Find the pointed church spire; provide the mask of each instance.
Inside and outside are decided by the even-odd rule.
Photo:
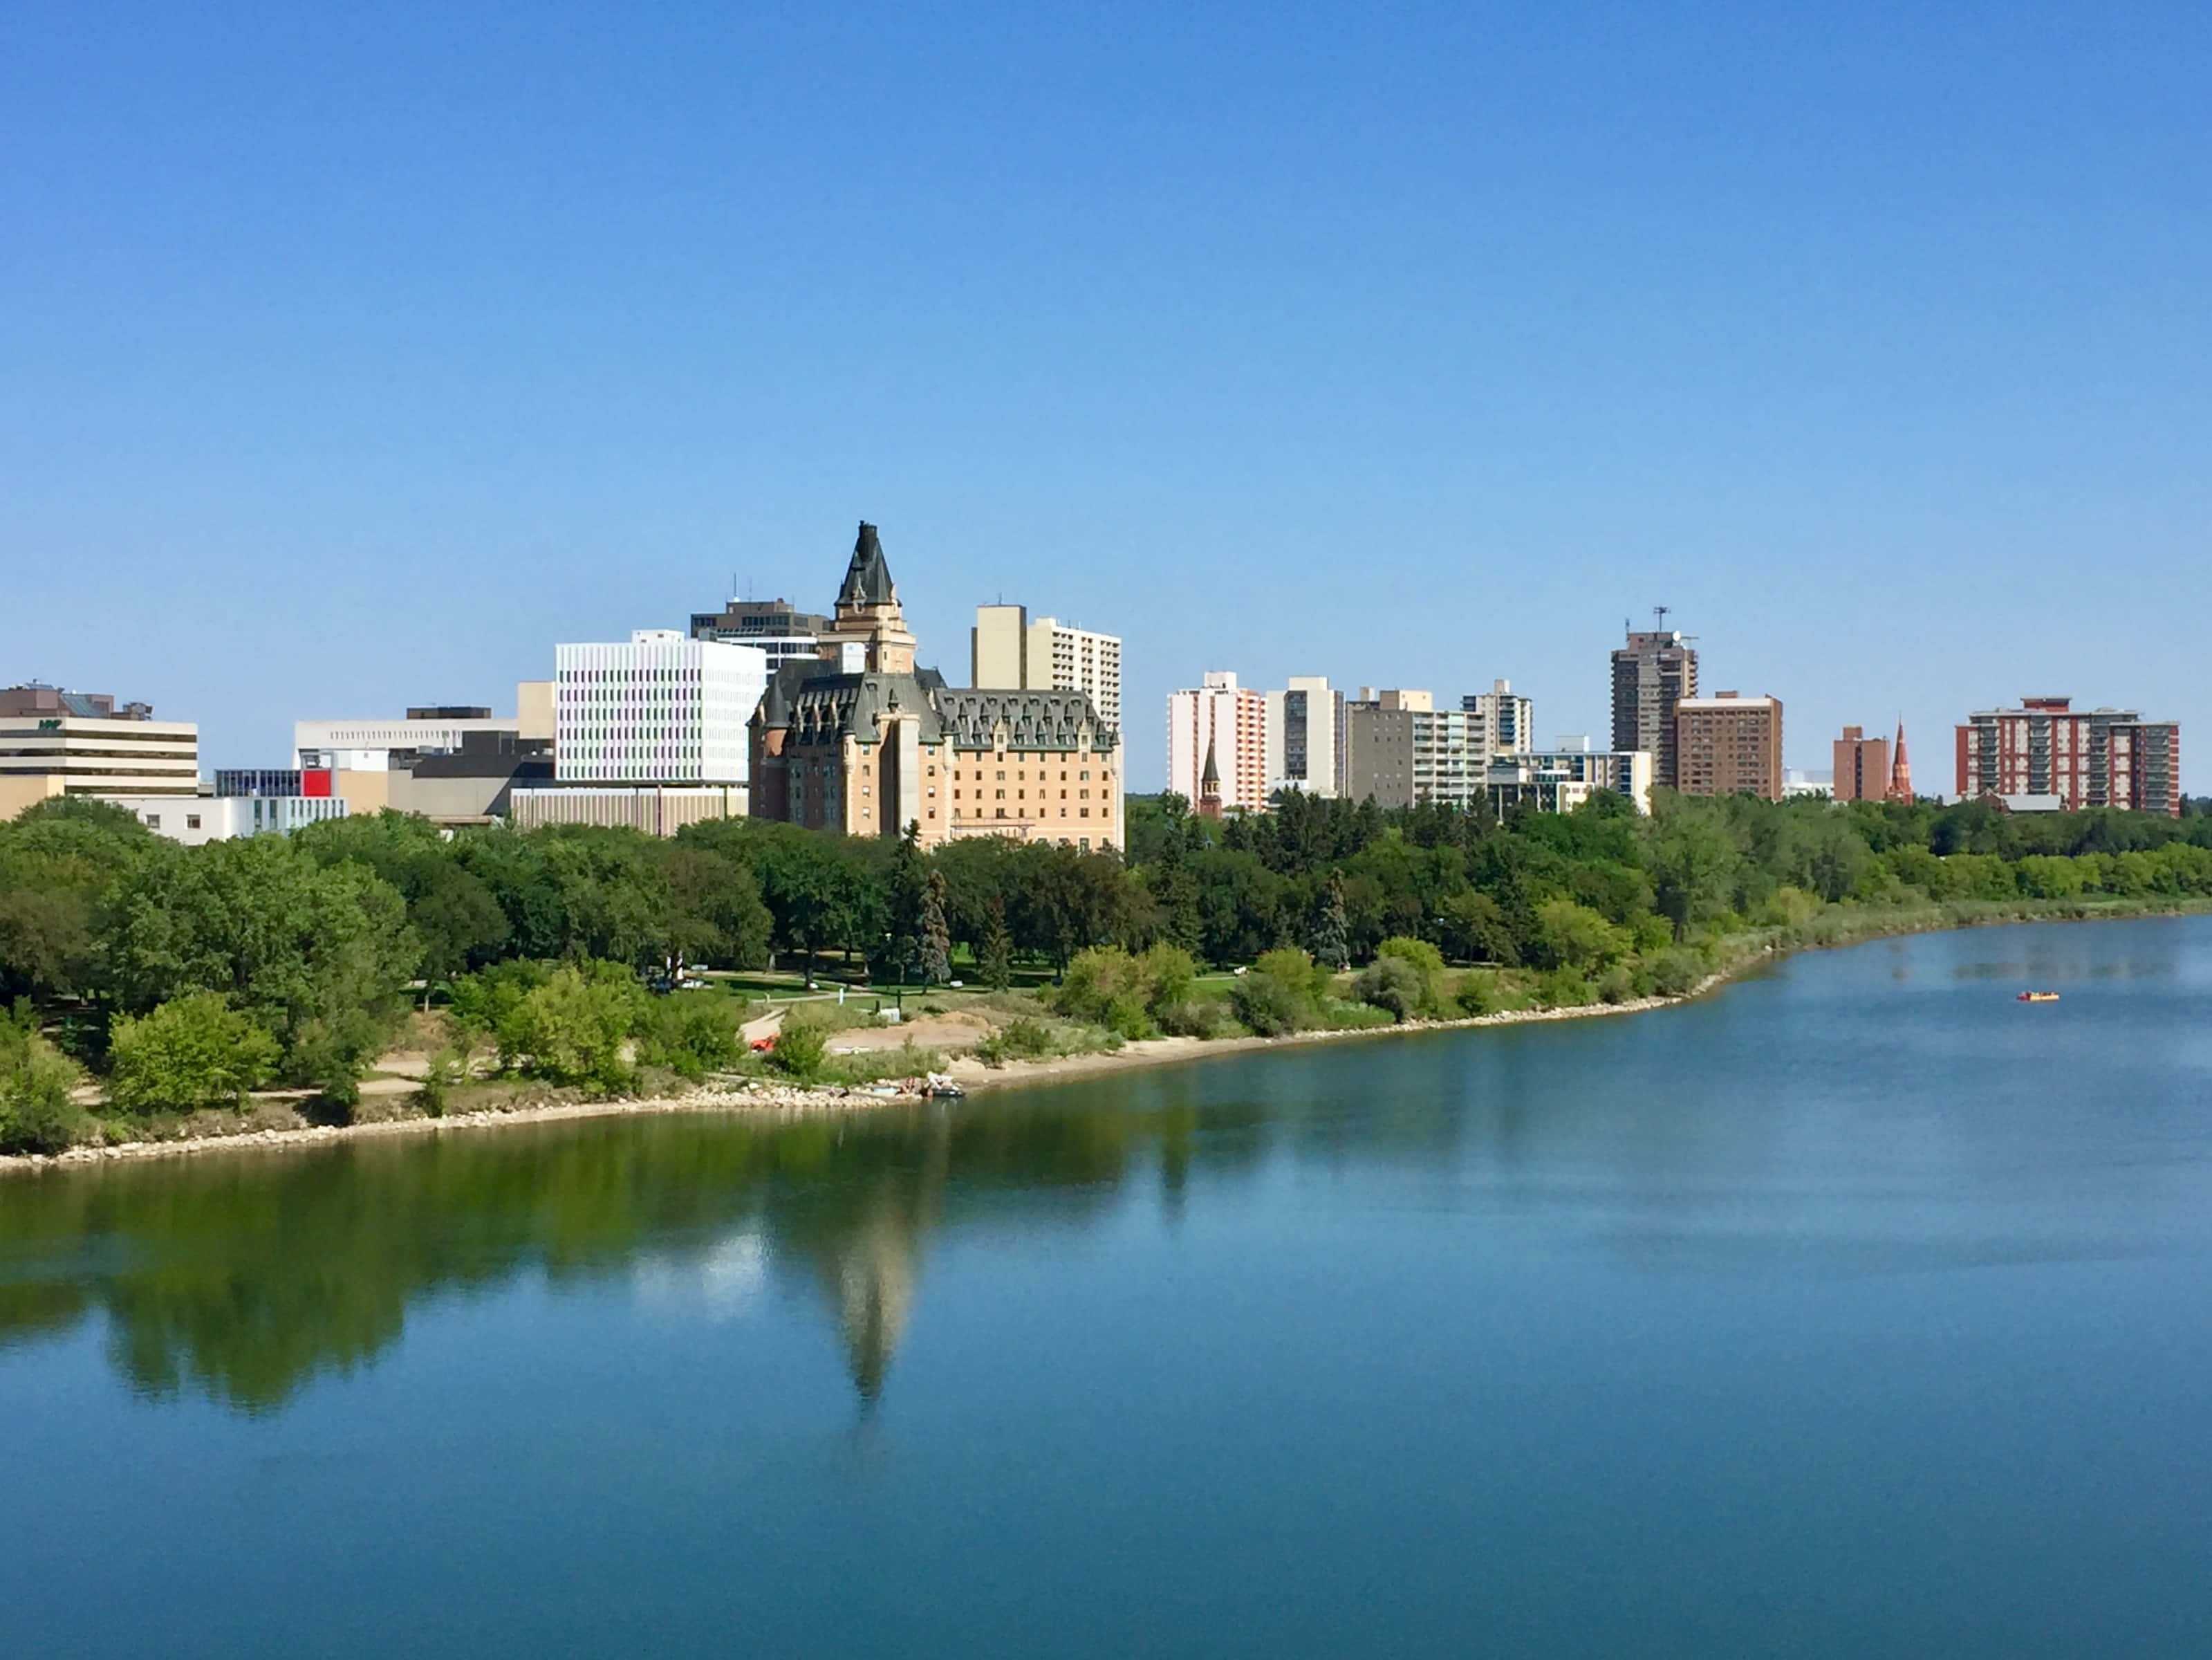
[[[1893,747],[1888,799],[1909,804],[1914,800],[1904,729],[1901,718],[1899,722]]]
[[[1222,815],[1219,775],[1214,741],[1209,734],[1208,746],[1200,776],[1197,810],[1200,817],[1218,820]]]

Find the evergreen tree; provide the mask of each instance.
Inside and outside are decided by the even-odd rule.
[[[919,847],[919,822],[911,824],[899,841],[892,860],[888,885],[889,937],[885,964],[891,976],[902,982],[912,976],[926,954],[926,916],[929,900],[928,882]]]
[[[988,987],[1004,991],[1011,985],[1011,961],[1012,944],[1003,900],[994,895],[988,902],[984,928],[977,946],[978,971]]]
[[[1342,877],[1332,872],[1311,938],[1311,952],[1316,962],[1333,970],[1340,971],[1350,966],[1349,927]]]
[[[943,873],[933,869],[927,876],[921,915],[920,970],[925,983],[939,983],[951,980],[950,940],[945,913],[946,883]]]

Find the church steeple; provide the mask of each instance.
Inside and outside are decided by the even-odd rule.
[[[1197,809],[1200,817],[1217,820],[1222,817],[1220,784],[1214,740],[1209,734],[1208,746],[1200,780],[1200,794]]]
[[[1892,768],[1888,794],[1888,800],[1911,804],[1914,800],[1903,725],[1899,718],[1893,753]]]

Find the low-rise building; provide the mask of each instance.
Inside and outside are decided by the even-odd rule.
[[[347,803],[341,798],[324,796],[239,794],[235,795],[118,795],[96,798],[131,812],[151,831],[190,847],[216,841],[264,834],[287,835],[310,824],[347,816]]]
[[[1520,807],[1554,812],[1571,811],[1601,790],[1626,796],[1640,813],[1649,814],[1656,759],[1648,751],[1607,751],[1591,750],[1584,745],[1497,756],[1488,763],[1485,785],[1492,811],[1501,817]]]
[[[75,692],[33,683],[0,690],[0,818],[11,818],[36,801],[62,796],[194,796],[199,788],[198,728],[195,723],[155,721],[149,704],[130,702],[118,710],[110,695]]]
[[[690,632],[694,639],[752,647],[763,652],[769,671],[793,658],[811,659],[818,655],[819,642],[832,630],[830,617],[800,611],[781,598],[768,602],[732,599],[720,612],[692,614]]]

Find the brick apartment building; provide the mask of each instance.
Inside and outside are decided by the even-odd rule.
[[[1678,757],[1678,789],[1686,795],[1715,796],[1749,794],[1767,800],[1780,800],[1784,794],[1782,703],[1772,696],[1744,697],[1735,691],[1723,691],[1711,698],[1681,697],[1675,708],[1675,748]]]
[[[2107,708],[2075,711],[2066,696],[2023,697],[2020,707],[1977,712],[1956,728],[1957,793],[1963,798],[2055,797],[2064,811],[2109,806],[2180,816],[2180,739],[2178,722],[2145,721],[2136,711]]]

